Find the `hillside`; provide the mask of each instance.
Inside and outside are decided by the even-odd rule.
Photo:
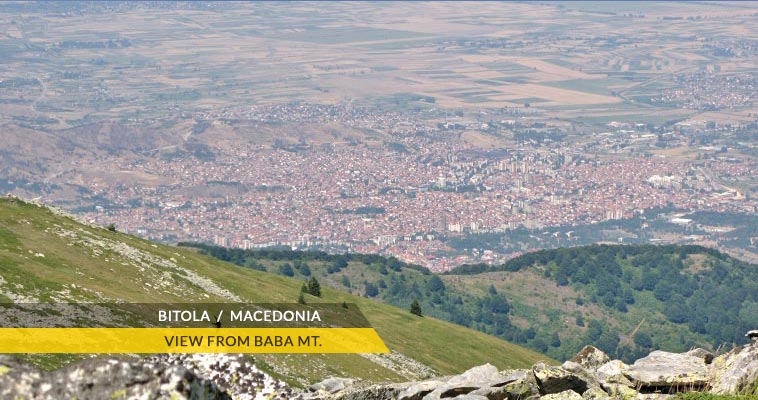
[[[0,302],[90,302],[111,303],[122,302],[141,303],[222,302],[237,301],[267,303],[294,303],[300,292],[302,281],[233,265],[201,254],[195,250],[158,244],[100,227],[83,224],[58,212],[13,198],[2,198],[0,202]],[[416,317],[405,310],[324,287],[321,298],[307,296],[307,302],[356,303],[393,353],[389,355],[274,355],[256,356],[256,363],[262,368],[293,383],[306,384],[334,375],[350,376],[372,382],[397,381],[422,378],[426,374],[453,374],[487,361],[501,368],[525,367],[546,356],[475,331],[430,317]],[[51,368],[76,357],[64,356],[25,356],[34,363]],[[449,352],[452,344],[466,347],[466,352]]]
[[[624,246],[595,245],[533,252],[498,266],[474,265],[463,266],[443,275],[431,274],[423,268],[372,255],[332,255],[316,252],[294,252],[287,250],[268,250],[248,251],[201,246],[209,254],[246,266],[301,278],[313,275],[327,285],[406,308],[413,299],[418,299],[425,313],[519,343],[558,359],[571,358],[585,343],[592,343],[615,357],[629,362],[653,350],[685,351],[693,347],[715,348],[745,343],[744,332],[755,327],[755,317],[758,313],[758,267],[701,246],[662,246],[646,245]]]

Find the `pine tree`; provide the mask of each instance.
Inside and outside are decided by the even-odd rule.
[[[302,286],[301,287],[301,293],[309,293],[309,289],[308,282],[304,282]]]
[[[321,293],[320,284],[316,278],[312,276],[308,282],[308,293],[312,295],[317,297],[321,297]]]
[[[423,316],[422,313],[421,307],[418,301],[419,300],[414,299],[414,300],[410,307],[410,313],[411,313],[418,316]]]
[[[297,302],[300,304],[306,304],[303,292],[300,292]]]

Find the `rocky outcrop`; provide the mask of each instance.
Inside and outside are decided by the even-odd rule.
[[[684,353],[684,354],[671,353],[663,351],[654,351],[647,356],[638,360],[623,373],[638,387],[648,391],[674,392],[687,391],[701,391],[707,388],[709,381],[709,373],[708,368],[703,358],[698,357]]]
[[[336,394],[335,398],[345,400],[390,400],[485,399],[489,400],[566,399],[604,400],[609,399],[644,399],[655,400],[672,398],[676,393],[694,391],[706,391],[722,394],[736,394],[754,391],[758,374],[758,343],[753,343],[730,352],[714,359],[713,354],[703,349],[695,349],[682,354],[656,351],[630,365],[618,360],[610,360],[602,351],[590,346],[586,347],[575,357],[558,367],[539,362],[530,369],[505,371],[498,372],[496,368],[489,364],[471,369],[460,375],[402,384],[373,386],[368,388],[352,388]]]
[[[28,399],[129,399],[133,398],[168,399],[233,399],[228,393],[209,380],[198,376],[183,366],[170,366],[145,363],[103,359],[88,360],[57,371],[45,372],[36,370],[4,356],[0,356],[0,386],[0,398],[7,399],[23,398]]]
[[[225,399],[250,400],[262,398],[271,399],[298,399],[300,395],[282,383],[259,371],[243,355],[211,354],[162,354],[139,360],[91,359],[54,371],[41,371],[19,361],[12,357],[0,355],[0,399],[81,399],[191,399],[200,400]]]
[[[571,361],[579,364],[586,369],[596,369],[610,361],[610,357],[602,351],[590,345],[586,346],[569,361]]]
[[[231,397],[237,400],[253,400],[259,398],[277,398],[294,399],[300,397],[288,385],[259,370],[255,365],[252,360],[241,354],[160,354],[149,357],[143,361],[159,365],[171,365],[182,366],[198,376],[206,378],[227,391]],[[350,385],[345,385],[336,390],[332,387],[334,393]]]
[[[255,368],[254,364],[242,355],[210,354],[192,354],[156,355],[137,361],[102,359],[87,360],[56,371],[40,371],[8,356],[0,356],[0,398],[58,399],[65,398],[92,399],[146,398],[155,399],[254,399],[431,400],[451,399],[466,400],[499,400],[570,399],[598,400],[613,399],[667,399],[680,392],[706,391],[718,394],[734,394],[755,393],[758,382],[758,343],[754,342],[717,357],[700,348],[681,354],[656,351],[630,365],[617,360],[611,360],[597,348],[585,348],[575,357],[559,366],[537,363],[530,369],[500,371],[491,364],[474,367],[459,375],[429,379],[424,381],[368,386],[349,378],[332,377],[311,386],[307,392],[297,392]]]
[[[559,367],[553,366],[548,366],[543,363],[537,364],[531,369],[537,381],[540,393],[544,395],[564,392],[570,390],[581,395],[592,386],[599,386],[596,378],[594,377],[583,367],[575,362],[568,361]]]
[[[711,392],[719,394],[734,394],[749,393],[755,391],[758,384],[758,341],[751,344],[731,351],[713,360],[710,376],[711,382]]]

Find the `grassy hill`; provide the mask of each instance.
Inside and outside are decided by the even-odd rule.
[[[294,303],[299,295],[302,281],[220,261],[192,249],[163,245],[100,227],[87,225],[49,209],[12,198],[2,198],[0,202],[0,302],[118,302],[151,303],[222,302],[229,301]],[[488,362],[502,368],[526,367],[538,360],[554,361],[538,353],[485,334],[430,317],[417,317],[400,308],[325,287],[320,298],[307,295],[307,302],[356,303],[393,353],[389,355],[256,355],[256,363],[294,383],[306,384],[330,376],[350,376],[374,382],[415,380],[428,371],[437,374],[452,374]],[[38,364],[53,368],[75,356],[26,356]]]
[[[302,279],[315,275],[323,284],[406,308],[416,298],[426,314],[482,331],[531,348],[557,359],[568,359],[586,344],[594,344],[614,356],[629,361],[645,355],[652,349],[685,351],[694,346],[714,349],[746,342],[745,331],[754,329],[758,312],[758,266],[745,263],[714,250],[698,246],[662,246],[646,245],[624,246],[595,245],[533,252],[498,266],[474,265],[463,266],[443,275],[435,275],[422,268],[373,255],[331,255],[323,253],[282,250],[248,251],[201,246],[204,252],[249,267],[290,275]]]

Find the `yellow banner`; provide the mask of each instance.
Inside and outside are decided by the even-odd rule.
[[[0,353],[388,353],[388,349],[373,328],[0,328]]]

